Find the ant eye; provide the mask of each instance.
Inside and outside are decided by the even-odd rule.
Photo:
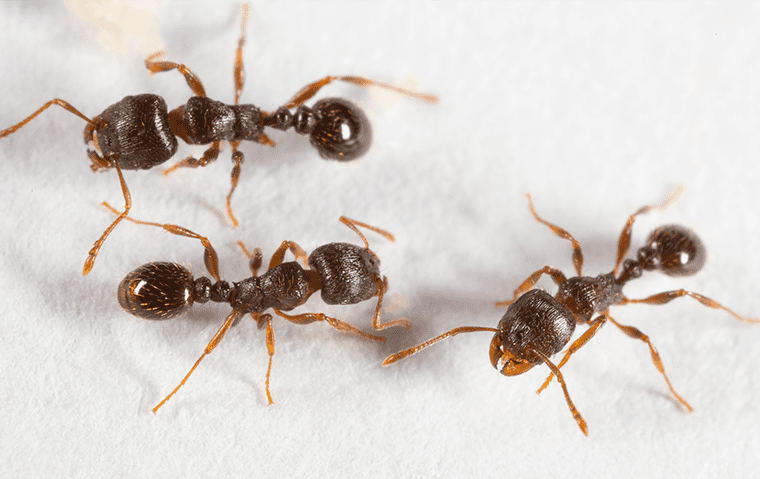
[[[327,98],[316,103],[312,109],[316,120],[316,125],[310,136],[310,142],[318,151],[322,158],[343,161],[351,161],[365,154],[371,143],[372,136],[370,123],[362,110],[348,101],[337,98]]]

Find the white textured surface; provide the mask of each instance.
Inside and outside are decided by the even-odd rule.
[[[210,477],[507,475],[511,477],[738,477],[759,469],[760,330],[685,299],[663,306],[613,308],[614,317],[647,333],[658,348],[675,387],[696,409],[690,416],[679,411],[644,347],[609,325],[563,369],[573,399],[590,426],[588,439],[579,432],[556,384],[538,398],[534,393],[548,371],[540,367],[520,377],[504,378],[488,364],[488,333],[462,335],[388,368],[379,367],[385,356],[461,325],[495,326],[502,312],[492,308],[533,271],[548,263],[571,273],[570,247],[530,217],[523,193],[532,192],[539,214],[569,230],[584,245],[587,275],[610,271],[620,228],[637,207],[660,201],[681,182],[688,190],[672,208],[643,217],[634,227],[635,248],[657,224],[679,222],[697,230],[708,247],[709,260],[701,275],[682,280],[653,275],[629,286],[631,298],[682,287],[708,295],[742,313],[760,317],[757,188],[760,136],[758,46],[760,5],[753,3],[621,3],[282,2],[253,4],[245,54],[247,80],[242,100],[272,111],[304,85],[328,74],[355,74],[393,82],[411,78],[442,99],[436,107],[396,97],[378,98],[350,85],[331,86],[320,96],[341,95],[365,106],[374,128],[375,144],[363,160],[347,165],[325,162],[298,135],[273,133],[277,148],[244,145],[246,161],[233,206],[243,226],[230,228],[222,207],[229,183],[229,149],[209,168],[162,177],[159,171],[126,173],[137,218],[177,223],[210,237],[220,253],[224,278],[235,281],[247,276],[247,266],[234,241],[261,246],[267,256],[286,238],[309,250],[327,242],[359,240],[336,220],[343,214],[393,231],[397,243],[369,235],[391,284],[388,302],[409,303],[397,313],[415,322],[411,332],[391,330],[383,346],[334,332],[325,325],[295,326],[279,320],[271,388],[276,404],[267,408],[263,385],[267,359],[263,333],[247,320],[234,329],[157,417],[149,412],[187,372],[229,310],[222,305],[197,306],[184,319],[158,324],[135,319],[121,310],[113,295],[123,274],[150,260],[178,260],[205,274],[198,243],[127,223],[119,227],[105,245],[91,275],[79,276],[86,252],[112,218],[98,203],[122,204],[115,173],[91,174],[81,136],[83,121],[55,107],[0,144],[2,227],[0,390],[0,474],[4,477]],[[98,45],[95,30],[55,3],[0,1],[0,129],[13,124],[56,96],[92,116],[129,93],[155,92],[173,108],[186,101],[190,91],[176,72],[148,77],[139,51],[117,54]],[[200,76],[210,97],[231,102],[234,47],[238,36],[237,4],[168,2],[160,14],[167,59],[185,63]],[[368,330],[373,304],[326,308],[316,296],[301,311],[323,311]],[[177,157],[204,150],[182,144]]]

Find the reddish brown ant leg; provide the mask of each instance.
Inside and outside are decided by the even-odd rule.
[[[323,87],[335,81],[342,81],[366,88],[370,86],[375,86],[390,90],[400,94],[421,100],[431,102],[438,102],[438,96],[416,92],[404,89],[382,82],[377,81],[362,77],[352,76],[327,76],[306,86],[296,93],[290,101],[285,104],[285,108],[292,109],[298,107],[310,99]]]
[[[556,366],[560,369],[566,364],[572,354],[574,353],[582,347],[595,335],[598,330],[604,323],[608,317],[606,314],[602,314],[593,321],[589,323],[589,329],[584,334],[571,344],[560,363]],[[547,378],[541,387],[536,391],[538,395],[549,385],[554,376],[553,372]]]
[[[233,142],[233,148],[232,161],[235,163],[231,173],[231,187],[226,199],[227,213],[233,224],[233,228],[239,226],[239,223],[235,217],[232,210],[231,201],[232,196],[238,184],[241,171],[241,166],[244,160],[244,156],[243,153],[237,150],[238,142]]]
[[[378,300],[373,317],[372,326],[374,330],[380,330],[391,327],[397,326],[401,326],[407,329],[411,328],[411,322],[405,318],[399,318],[384,323],[380,323],[380,319],[383,300],[384,295],[387,290],[387,278],[383,277],[375,276],[374,281],[378,288]]]
[[[146,58],[145,63],[146,68],[153,74],[160,72],[168,71],[176,69],[183,75],[188,85],[191,89],[194,95],[200,97],[206,97],[205,90],[200,80],[186,65],[165,61],[154,61],[163,55],[165,51],[159,51]]]
[[[269,138],[266,134],[262,134],[260,138],[257,142],[258,143],[263,145],[266,146],[274,147],[276,145],[274,141]]]
[[[658,205],[650,205],[644,206],[631,215],[629,217],[620,235],[618,243],[618,250],[616,262],[613,271],[613,275],[617,277],[618,268],[627,254],[630,244],[630,240],[633,223],[638,215],[644,214],[654,209],[664,209],[676,200],[684,190],[683,186],[679,185],[664,202]]]
[[[694,298],[702,304],[711,308],[723,310],[742,322],[750,324],[756,324],[760,323],[760,319],[749,318],[738,314],[715,301],[702,295],[681,289],[673,291],[660,293],[643,299],[636,299],[632,300],[627,298],[624,299],[621,304],[638,303],[642,303],[656,305],[665,304],[679,297],[688,296]]]
[[[205,249],[204,256],[205,265],[210,274],[216,281],[220,280],[218,269],[218,256],[212,244],[208,238],[193,232],[186,228],[172,224],[164,224],[139,220],[127,216],[127,220],[134,223],[143,225],[159,227],[172,234],[197,239],[201,242]],[[118,211],[113,208],[109,203],[103,201],[102,205],[114,213],[118,214]]]
[[[176,388],[163,400],[151,410],[156,415],[157,410],[165,404],[185,383],[200,363],[204,357],[211,353],[223,338],[232,325],[241,315],[240,311],[234,310],[227,318],[223,324],[208,344],[203,353],[195,363],[187,374]]]
[[[290,250],[297,260],[300,259],[308,269],[308,264],[307,260],[308,256],[304,250],[296,243],[291,241],[284,240],[272,256],[267,269],[272,269],[283,263],[285,251]]]
[[[671,393],[690,413],[694,410],[674,389],[666,373],[660,356],[656,349],[651,342],[648,336],[643,333],[635,327],[622,325],[615,321],[612,317],[608,316],[609,320],[623,331],[625,334],[634,339],[638,339],[646,343],[649,347],[652,361],[658,370],[663,376],[669,388]]]
[[[125,203],[124,210],[122,213],[118,214],[118,217],[109,226],[95,243],[89,252],[83,268],[83,276],[87,275],[93,267],[96,258],[100,249],[108,236],[123,219],[127,217],[132,205],[131,200],[131,196],[118,163],[118,161],[113,161],[112,163],[116,170],[119,178]]]
[[[249,3],[243,3],[241,7],[241,35],[238,41],[238,45],[236,51],[236,55],[234,67],[235,97],[234,104],[238,106],[240,96],[243,88],[245,77],[245,73],[243,63],[243,47],[245,43],[246,35],[246,28],[249,16]]]
[[[261,248],[257,247],[254,248],[253,252],[250,252],[242,242],[238,241],[237,243],[249,260],[249,267],[254,277],[258,276],[258,272],[263,262],[263,256]]]
[[[275,352],[275,338],[272,323],[272,316],[269,314],[265,314],[251,313],[251,317],[257,322],[257,327],[260,329],[266,326],[266,341],[269,358],[265,384],[266,393],[269,404],[270,405],[274,404],[270,393],[270,379],[272,363]]]
[[[318,321],[325,321],[332,327],[337,330],[351,333],[367,339],[384,342],[386,341],[384,337],[374,335],[361,330],[349,324],[321,313],[304,313],[296,315],[289,315],[283,312],[278,309],[274,309],[276,314],[293,323],[301,325],[312,323]]]
[[[586,423],[572,401],[569,395],[565,381],[559,369],[549,359],[546,355],[535,349],[531,349],[531,352],[539,356],[552,371],[557,378],[561,385],[566,399],[567,404],[573,416],[584,435],[588,436],[588,428]]]
[[[246,27],[249,15],[249,3],[243,3],[241,7],[241,35],[238,41],[234,66],[234,80],[235,86],[234,105],[238,105],[240,96],[244,85],[245,73],[243,63],[243,47],[245,43],[246,35]],[[231,205],[231,200],[233,193],[237,187],[241,171],[241,166],[244,160],[243,154],[237,150],[239,142],[231,142],[233,150],[232,156],[232,160],[235,164],[231,173],[231,187],[226,200],[226,204],[228,215],[233,223],[233,227],[240,226],[233,213]],[[274,145],[269,138],[263,135],[266,139],[262,144],[267,144],[267,141]]]
[[[528,277],[514,292],[513,298],[511,300],[495,302],[495,306],[498,307],[507,306],[512,303],[522,294],[530,290],[536,283],[540,277],[544,274],[550,275],[555,284],[559,285],[566,281],[566,277],[561,271],[549,266],[545,266],[544,268],[535,272]]]
[[[204,167],[213,161],[216,160],[220,151],[220,141],[215,141],[204,153],[200,159],[197,159],[192,156],[187,157],[174,165],[163,171],[163,175],[168,175],[176,170],[176,169],[185,167],[190,168]]]
[[[533,204],[531,194],[526,194],[529,203],[529,207],[532,214],[537,221],[547,226],[555,235],[567,240],[571,241],[573,250],[572,258],[575,269],[578,276],[581,276],[582,273],[583,257],[580,244],[571,234],[562,228],[555,225],[554,224],[544,220],[537,215]]]

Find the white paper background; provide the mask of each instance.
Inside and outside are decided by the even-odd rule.
[[[570,246],[531,218],[523,194],[531,191],[540,215],[568,229],[585,247],[584,273],[594,275],[611,270],[618,236],[627,216],[642,205],[660,202],[681,182],[688,190],[674,206],[636,221],[632,246],[639,247],[654,226],[674,221],[696,229],[710,254],[702,274],[679,280],[652,273],[625,289],[630,298],[683,287],[711,297],[743,314],[760,316],[758,222],[760,4],[752,3],[632,3],[281,2],[252,4],[245,56],[247,79],[242,99],[272,111],[308,83],[329,74],[360,75],[391,82],[414,79],[422,90],[441,95],[438,106],[373,93],[348,85],[329,86],[318,97],[339,95],[365,106],[376,136],[369,154],[351,165],[322,161],[304,138],[292,133],[271,132],[277,148],[245,145],[246,162],[233,205],[242,225],[231,229],[223,212],[231,168],[228,148],[211,167],[162,177],[160,171],[126,172],[136,218],[177,223],[210,237],[219,252],[223,277],[236,282],[249,274],[236,240],[263,247],[266,257],[286,238],[310,250],[323,243],[359,240],[336,220],[343,214],[393,231],[396,243],[368,235],[391,283],[387,304],[407,304],[385,317],[409,316],[413,330],[389,330],[386,344],[376,344],[333,331],[326,325],[295,326],[278,319],[271,389],[276,404],[267,408],[263,385],[267,362],[264,334],[249,320],[241,322],[156,417],[150,411],[183,377],[230,310],[223,305],[198,305],[183,319],[156,324],[124,314],[114,296],[125,273],[150,260],[177,260],[205,275],[199,244],[152,229],[123,223],[106,243],[90,276],[79,275],[87,251],[112,218],[98,203],[123,204],[115,173],[91,174],[79,119],[55,106],[0,144],[2,227],[0,390],[0,474],[4,477],[357,477],[505,475],[512,477],[741,477],[758,469],[760,330],[684,298],[668,305],[612,308],[613,317],[650,335],[677,390],[696,408],[690,416],[678,410],[645,347],[609,325],[563,369],[573,399],[590,426],[590,437],[581,435],[556,384],[539,397],[533,393],[549,371],[544,367],[515,378],[503,378],[488,364],[489,333],[461,335],[393,366],[379,367],[385,356],[461,325],[495,326],[504,311],[493,309],[530,273],[548,263],[571,274]],[[104,49],[96,40],[96,30],[54,2],[0,2],[0,128],[12,125],[52,98],[61,97],[92,117],[127,94],[150,92],[162,95],[173,109],[191,94],[178,72],[148,76],[138,48],[122,54]],[[202,80],[210,97],[231,102],[234,49],[239,33],[237,3],[168,2],[158,19],[169,59],[187,64]],[[329,308],[316,296],[298,311],[323,311],[368,330],[374,303]],[[181,145],[178,155],[201,154],[204,148]]]

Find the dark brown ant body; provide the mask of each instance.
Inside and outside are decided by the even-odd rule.
[[[693,410],[684,399],[676,393],[665,372],[660,356],[647,336],[636,328],[619,324],[609,314],[609,306],[634,303],[663,304],[682,296],[690,296],[706,306],[726,311],[742,322],[760,324],[760,320],[743,317],[702,295],[681,289],[657,294],[644,299],[632,300],[625,297],[622,290],[628,281],[640,277],[644,271],[659,271],[671,276],[686,276],[694,274],[702,268],[706,254],[700,239],[688,229],[677,225],[668,225],[657,228],[650,235],[645,246],[637,250],[636,259],[624,259],[628,252],[632,227],[636,216],[655,208],[663,208],[676,197],[675,193],[664,204],[643,207],[630,216],[619,238],[617,259],[612,272],[594,277],[582,276],[583,257],[580,245],[567,231],[538,217],[528,194],[530,210],[536,220],[549,227],[555,235],[571,241],[573,246],[573,261],[577,275],[568,279],[562,272],[548,265],[530,275],[515,291],[512,300],[496,303],[497,306],[509,306],[496,328],[480,327],[459,327],[421,344],[390,356],[382,364],[386,366],[407,357],[445,338],[466,332],[487,331],[495,333],[490,346],[489,354],[492,365],[506,376],[519,375],[542,363],[546,364],[552,372],[538,392],[542,391],[555,375],[560,383],[570,410],[583,433],[589,435],[586,423],[571,400],[560,369],[576,351],[588,342],[605,322],[610,321],[630,337],[643,341],[648,345],[653,362],[664,378],[672,394],[689,411]],[[568,345],[577,324],[586,324],[590,327],[584,334],[571,344],[560,363],[556,365],[549,359]],[[542,274],[547,274],[559,288],[554,296],[542,290],[532,289]],[[622,262],[622,271],[617,275]]]
[[[307,324],[317,321],[325,321],[335,329],[352,333],[371,340],[386,341],[383,337],[367,333],[349,324],[321,313],[306,313],[291,315],[284,313],[304,304],[313,293],[320,291],[323,301],[328,304],[352,305],[378,296],[372,323],[374,330],[380,330],[394,326],[410,327],[408,320],[401,318],[384,323],[380,322],[383,297],[387,289],[387,279],[379,273],[380,260],[370,248],[366,238],[357,227],[361,226],[376,232],[394,242],[394,237],[389,232],[342,216],[341,221],[359,235],[364,242],[364,247],[346,243],[331,243],[318,247],[309,256],[294,242],[285,240],[272,256],[267,271],[259,277],[258,271],[262,263],[261,251],[257,248],[251,254],[240,244],[250,260],[251,277],[232,284],[219,279],[217,254],[206,238],[178,226],[152,223],[129,219],[138,223],[162,227],[168,232],[201,240],[205,248],[205,264],[214,281],[207,277],[194,278],[191,272],[180,264],[166,262],[148,263],[134,270],[123,279],[118,288],[118,300],[124,310],[138,317],[151,320],[164,320],[180,316],[195,303],[218,302],[229,303],[233,309],[209,343],[204,352],[178,386],[153,409],[154,414],[184,384],[203,358],[213,350],[233,324],[243,315],[250,314],[260,328],[266,327],[266,339],[269,356],[269,363],[266,378],[266,393],[269,403],[273,403],[269,389],[269,381],[275,345],[272,316],[264,311],[271,309],[278,315],[295,324]],[[282,262],[288,249],[311,269],[304,269],[297,261]]]
[[[350,102],[339,98],[324,98],[311,107],[303,105],[323,87],[335,81],[342,81],[363,87],[376,86],[425,101],[436,102],[437,96],[414,92],[362,77],[350,76],[329,76],[305,86],[285,104],[270,114],[251,104],[238,104],[244,81],[242,49],[245,42],[245,31],[248,15],[248,3],[242,6],[241,36],[238,42],[234,69],[235,89],[235,104],[229,105],[208,98],[200,79],[183,64],[156,60],[163,52],[156,53],[146,59],[145,64],[151,74],[176,69],[182,74],[194,95],[185,104],[169,112],[164,99],[154,94],[128,95],[91,120],[63,99],[53,99],[21,122],[0,132],[0,138],[11,135],[52,105],[57,105],[85,120],[84,141],[95,149],[88,151],[92,170],[96,172],[114,168],[118,174],[126,207],[95,243],[84,264],[83,275],[88,274],[105,239],[128,214],[131,207],[131,197],[121,170],[146,170],[162,164],[174,156],[178,147],[177,137],[192,145],[211,145],[199,159],[190,156],[166,170],[165,175],[181,167],[204,167],[218,157],[222,141],[231,143],[234,166],[231,175],[231,188],[226,200],[228,214],[234,225],[239,224],[232,213],[231,198],[238,182],[244,155],[237,149],[241,140],[274,146],[274,142],[263,132],[266,127],[284,130],[292,128],[299,134],[307,136],[322,158],[343,161],[351,161],[363,155],[370,147],[372,136],[370,123],[361,109]]]

